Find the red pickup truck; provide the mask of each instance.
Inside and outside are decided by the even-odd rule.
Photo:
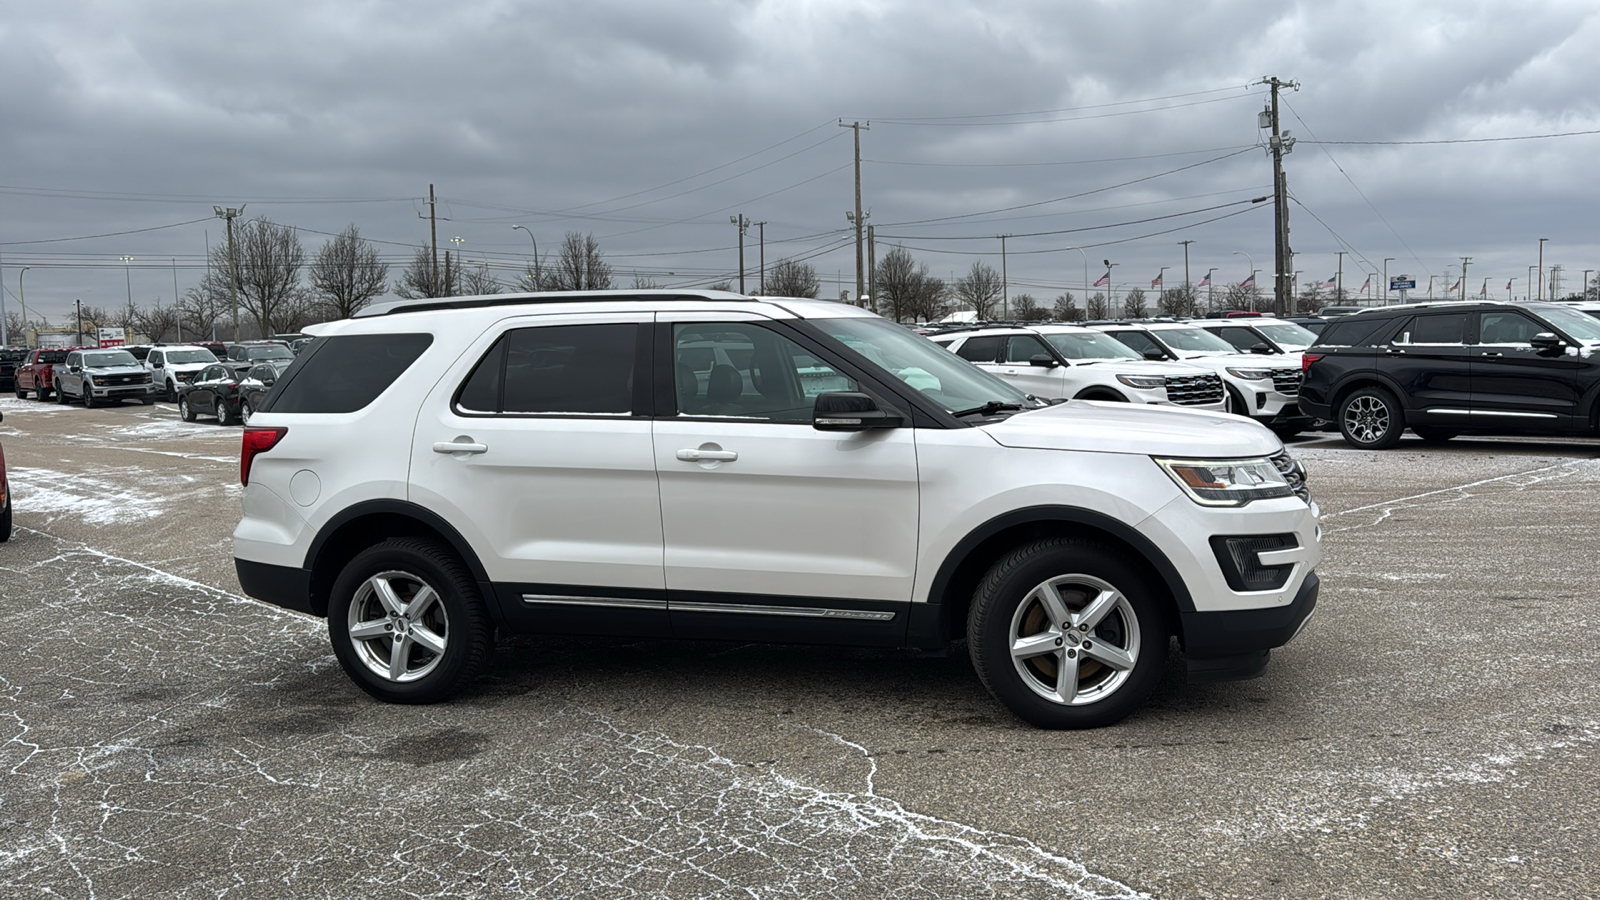
[[[17,399],[25,399],[28,393],[33,391],[35,398],[42,401],[50,398],[53,390],[53,366],[65,361],[69,348],[32,349],[22,364],[15,372],[14,391]]]

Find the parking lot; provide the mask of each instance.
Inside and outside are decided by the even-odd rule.
[[[15,495],[17,534],[0,549],[0,602],[8,628],[0,674],[0,882],[7,896],[960,897],[1593,897],[1600,888],[1600,689],[1593,547],[1600,532],[1600,441],[1464,440],[1429,446],[1409,436],[1391,452],[1352,451],[1334,434],[1294,442],[1324,513],[1323,589],[1316,617],[1254,682],[1188,686],[1176,657],[1150,705],[1113,729],[1042,732],[1015,720],[984,691],[963,655],[932,659],[892,652],[666,641],[515,638],[504,643],[480,689],[447,706],[399,707],[374,703],[338,671],[322,623],[244,598],[233,575],[229,536],[239,516],[238,427],[181,423],[170,404],[85,409],[1,398],[1,430]]]

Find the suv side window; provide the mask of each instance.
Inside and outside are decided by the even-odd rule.
[[[1513,311],[1480,313],[1480,329],[1479,344],[1510,344],[1531,345],[1534,336],[1543,332],[1554,332],[1552,328],[1519,312]]]
[[[425,333],[389,333],[335,336],[315,343],[316,351],[299,357],[262,402],[261,412],[333,414],[355,412],[370,404],[411,366],[433,342],[433,335]]]
[[[1249,352],[1252,347],[1267,341],[1250,329],[1236,326],[1226,326],[1213,331],[1240,351]]]
[[[1316,342],[1317,346],[1333,345],[1338,346],[1363,346],[1381,330],[1393,322],[1392,318],[1369,316],[1350,315],[1338,317],[1326,326]]]
[[[682,323],[674,325],[674,391],[679,416],[727,416],[810,425],[815,397],[823,392],[859,390],[857,383],[791,340],[755,323]]]
[[[1141,355],[1147,351],[1153,349],[1158,351],[1165,352],[1152,338],[1139,331],[1119,331],[1110,333],[1114,338]]]
[[[1009,338],[1004,362],[1025,365],[1030,363],[1033,356],[1042,354],[1054,359],[1054,355],[1040,338],[1030,335],[1014,335]]]
[[[1004,338],[1000,336],[972,336],[958,348],[957,355],[969,361],[977,363],[991,363],[995,362],[1000,350],[1000,346]]]
[[[1392,343],[1410,345],[1463,345],[1467,319],[1466,313],[1418,315],[1400,329],[1393,339]]]
[[[627,416],[633,413],[633,386],[640,326],[630,323],[543,326],[515,329],[501,336],[468,377],[455,402],[460,412],[485,414],[550,414]]]

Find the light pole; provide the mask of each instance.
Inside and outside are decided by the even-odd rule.
[[[1087,318],[1087,307],[1089,300],[1090,285],[1089,276],[1089,271],[1086,254],[1081,248],[1073,247],[1072,249],[1080,253],[1083,259],[1084,273],[1084,291],[1083,298]]]
[[[1214,281],[1213,274],[1218,268],[1213,267],[1208,270],[1206,277],[1206,285],[1208,289],[1207,312],[1211,312],[1214,307]]]
[[[1449,273],[1452,269],[1456,268],[1456,264],[1450,264],[1446,266],[1445,274],[1442,280],[1448,283],[1448,277]],[[1454,287],[1446,287],[1442,290],[1447,299]]]
[[[26,347],[27,343],[27,334],[26,330],[28,317],[26,309],[24,281],[24,276],[31,266],[23,266],[19,274],[19,298],[22,308],[23,346]]]
[[[1171,266],[1161,266],[1158,274],[1158,278],[1154,280],[1153,287],[1157,287],[1164,291],[1164,272]]]
[[[1538,276],[1539,280],[1538,289],[1538,299],[1542,301],[1542,297],[1544,287],[1543,280],[1543,244],[1549,240],[1548,238],[1539,238],[1538,243],[1539,258],[1538,267]]]
[[[1253,261],[1253,257],[1246,251],[1232,251],[1233,255],[1245,255],[1250,264],[1251,270],[1250,280],[1252,288],[1254,288],[1254,279],[1256,271]],[[1252,311],[1256,310],[1253,294],[1250,306]]]
[[[237,341],[239,337],[239,306],[237,298],[238,278],[237,264],[233,236],[233,219],[241,215],[247,204],[242,204],[237,208],[214,206],[214,212],[217,217],[224,218],[227,225],[229,264],[228,282],[230,287],[230,299],[233,309],[233,328],[232,339]],[[79,328],[81,332],[81,316]]]
[[[1186,290],[1186,294],[1191,283],[1190,276],[1189,245],[1195,242],[1187,239],[1176,243],[1184,247],[1185,263],[1185,278],[1184,283]]]
[[[1429,276],[1428,297],[1429,301],[1433,299],[1433,282],[1437,276],[1431,275]]]
[[[748,227],[751,223],[749,219],[741,214],[730,217],[730,223],[736,224],[738,230],[739,250],[739,290],[740,294],[745,294],[745,272],[744,249],[744,238]]]
[[[124,255],[120,257],[125,266],[125,280],[127,291],[128,315],[128,325],[131,329],[133,314],[133,306],[131,296],[131,282],[130,265],[133,260],[131,256]]]
[[[455,247],[455,274],[458,279],[462,270],[462,262],[460,250],[460,246],[464,243],[464,238],[457,236],[453,236],[450,240]]]
[[[534,291],[542,290],[542,276],[536,238],[531,230],[520,224],[513,224],[512,230],[522,230],[529,236],[533,246],[533,287]]]
[[[1581,289],[1581,296],[1587,301],[1589,292],[1589,273],[1595,270],[1587,269],[1583,271],[1583,279]],[[25,316],[25,308],[24,313]]]
[[[1383,304],[1387,306],[1389,286],[1387,272],[1387,262],[1394,260],[1396,258],[1383,258],[1383,282],[1382,286],[1383,294]]]
[[[1108,258],[1102,261],[1106,267],[1106,304],[1108,317],[1114,317],[1113,304],[1113,299],[1112,270],[1116,264],[1111,262]]]
[[[1529,300],[1533,300],[1533,288],[1536,283],[1535,272],[1535,267],[1531,266],[1528,269],[1528,289],[1525,296]]]
[[[1512,285],[1515,279],[1514,277],[1508,279],[1508,284],[1507,288],[1508,294],[1508,301],[1514,300]]]

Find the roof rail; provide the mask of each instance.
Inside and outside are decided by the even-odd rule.
[[[620,290],[614,291],[539,292],[410,299],[369,305],[355,313],[351,318],[367,318],[407,312],[465,309],[532,304],[560,303],[650,301],[725,301],[758,302],[757,298],[725,291],[695,290],[675,291]]]

